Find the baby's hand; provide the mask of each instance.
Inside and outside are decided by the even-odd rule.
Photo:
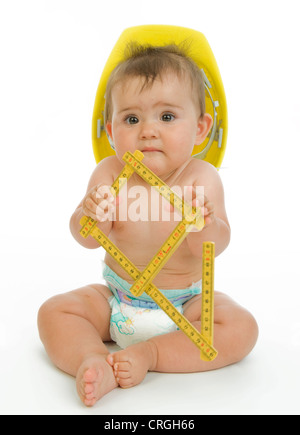
[[[193,189],[192,194],[193,199],[192,200],[192,206],[196,208],[197,209],[201,208],[201,213],[204,219],[204,225],[203,229],[204,229],[211,224],[214,220],[215,219],[214,214],[214,204],[208,200],[208,198],[201,192],[197,192],[196,188],[191,188]],[[198,232],[199,230],[195,227],[194,226],[188,230],[191,232]]]
[[[214,213],[214,204],[208,200],[208,198],[204,195],[199,195],[193,200],[192,205],[195,207],[201,207],[203,218],[204,216],[205,224],[205,228],[213,222],[215,218]]]
[[[104,222],[108,220],[113,220],[113,216],[116,208],[115,205],[115,198],[111,191],[109,186],[99,184],[92,188],[86,195],[83,201],[82,207],[83,213],[91,218],[100,222]]]
[[[211,224],[215,220],[214,213],[214,206],[203,193],[203,189],[198,189],[192,186],[187,186],[184,190],[184,196],[183,200],[187,203],[192,205],[192,206],[197,208],[201,207],[202,215],[205,220],[205,227]],[[176,212],[173,206],[166,202],[165,206],[166,210],[170,210],[172,212]]]

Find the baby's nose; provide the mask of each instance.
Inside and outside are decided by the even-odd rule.
[[[141,130],[140,135],[141,139],[150,139],[158,137],[158,131],[157,126],[155,122],[144,122],[141,127]]]

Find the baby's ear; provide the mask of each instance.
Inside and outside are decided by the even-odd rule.
[[[107,123],[106,124],[106,131],[108,139],[109,142],[112,149],[115,150],[115,147],[112,136],[112,124],[113,123],[109,122]]]
[[[198,123],[198,128],[195,143],[195,145],[201,145],[207,136],[213,124],[213,120],[210,114],[206,113],[203,115],[204,116],[199,118]]]
[[[112,139],[112,124],[111,122],[107,122],[106,125],[106,131],[110,138]]]

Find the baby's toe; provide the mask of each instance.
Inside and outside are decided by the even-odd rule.
[[[85,393],[88,394],[93,392],[94,390],[94,385],[89,383],[90,384],[86,384],[84,388]]]
[[[129,362],[129,358],[128,354],[125,349],[124,351],[120,351],[113,354],[113,358],[114,364],[118,363],[122,363]]]
[[[86,393],[85,398],[85,400],[91,400],[95,399],[95,395],[94,392],[89,392],[91,393]]]
[[[118,383],[121,388],[130,388],[134,386],[134,383],[132,377],[129,377],[124,379],[120,378],[118,379]]]
[[[83,376],[83,381],[87,383],[92,383],[96,381],[97,377],[97,371],[94,369],[90,369],[86,370]]]
[[[110,354],[107,358],[107,362],[112,366],[115,371],[120,370],[129,370],[130,362],[128,355],[127,355],[126,351],[120,351],[113,354]]]
[[[94,398],[90,400],[89,399],[85,399],[84,402],[85,405],[87,406],[91,406],[95,405],[96,401],[96,398]]]
[[[122,362],[119,362],[115,363],[113,367],[115,372],[126,372],[130,371],[131,367],[131,363],[126,361]]]
[[[127,379],[131,377],[131,373],[128,371],[116,371],[115,373],[115,377],[118,379]]]

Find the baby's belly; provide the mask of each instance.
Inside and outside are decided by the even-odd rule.
[[[183,289],[188,287],[202,278],[202,259],[192,256],[186,240],[185,239],[153,280],[153,282],[159,289]],[[163,232],[160,225],[160,232],[153,232],[152,238],[147,234],[139,234],[138,226],[128,239],[124,234],[114,232],[109,236],[113,242],[136,267],[141,272],[144,270],[163,244],[172,230]],[[122,278],[130,283],[134,282],[130,276],[110,255],[106,254],[105,263]]]

